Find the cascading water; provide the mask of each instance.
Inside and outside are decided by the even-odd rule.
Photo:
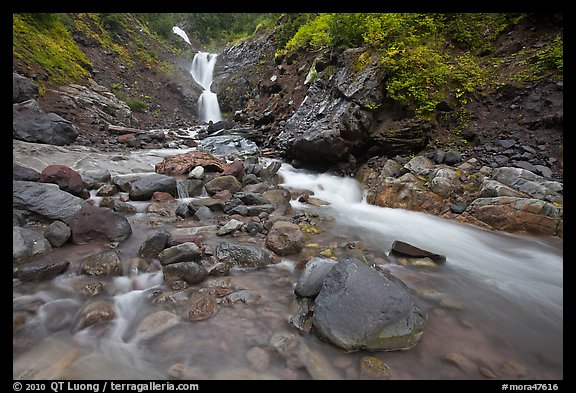
[[[216,122],[222,120],[217,95],[210,90],[211,84],[212,84],[213,72],[217,57],[217,54],[213,54],[205,52],[198,52],[194,57],[190,72],[193,78],[204,90],[198,100],[198,108],[199,116],[203,121],[207,122],[211,121]]]
[[[216,122],[222,120],[222,118],[216,94],[210,90],[213,79],[213,72],[217,57],[217,54],[214,54],[200,51],[194,56],[190,72],[194,80],[204,89],[198,100],[198,115],[202,121],[207,122],[211,121]],[[191,45],[190,41],[185,31],[174,25],[173,32],[183,38],[187,43]]]

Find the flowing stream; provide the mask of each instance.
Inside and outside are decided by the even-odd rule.
[[[157,324],[142,325],[146,317],[161,310],[183,315],[177,298],[187,292],[174,292],[164,284],[160,266],[153,263],[144,270],[137,257],[138,249],[150,231],[163,228],[175,233],[186,229],[186,222],[144,212],[144,205],[128,218],[133,228],[133,235],[118,246],[123,266],[123,276],[96,279],[78,273],[81,258],[111,248],[108,244],[93,241],[83,245],[66,245],[50,253],[48,258],[65,258],[70,261],[69,270],[54,279],[38,283],[14,281],[13,294],[14,331],[13,338],[13,378],[18,379],[165,379],[177,376],[186,379],[355,379],[361,375],[360,362],[364,356],[375,356],[386,363],[399,379],[477,379],[492,378],[550,380],[563,378],[563,248],[561,240],[486,231],[421,213],[372,206],[365,203],[363,192],[355,180],[299,170],[284,163],[279,173],[284,187],[313,190],[314,196],[331,203],[325,206],[313,206],[292,200],[293,208],[314,218],[321,233],[309,235],[306,252],[313,251],[316,244],[338,246],[361,242],[368,259],[393,273],[426,302],[429,316],[421,341],[410,351],[345,353],[310,334],[298,331],[288,320],[299,308],[292,292],[300,274],[297,258],[283,258],[281,263],[257,270],[233,270],[227,277],[211,277],[190,289],[193,293],[205,291],[242,291],[251,294],[244,303],[221,305],[215,316],[198,322],[180,318]],[[393,240],[400,240],[446,256],[446,263],[435,268],[403,266],[387,258]],[[110,304],[115,314],[111,322],[76,330],[78,312],[88,301],[101,300]],[[103,283],[103,291],[93,299],[82,294],[81,287],[94,280]],[[287,353],[282,352],[279,337],[292,342],[296,348]],[[214,247],[223,238],[205,233],[204,243]],[[60,161],[71,159],[70,166],[83,164],[75,156],[63,154]],[[147,154],[151,166],[164,155]]]

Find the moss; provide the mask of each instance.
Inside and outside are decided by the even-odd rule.
[[[13,14],[13,56],[18,60],[30,68],[34,63],[41,66],[47,74],[49,82],[65,83],[81,80],[89,76],[89,71],[92,67],[92,63],[79,48],[71,35],[62,22],[64,16],[58,15],[51,19],[49,23],[39,23],[29,16],[22,14]]]

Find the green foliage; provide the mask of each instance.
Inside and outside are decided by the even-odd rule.
[[[63,83],[80,80],[89,75],[88,71],[92,66],[91,62],[79,48],[62,21],[65,16],[57,14],[13,14],[13,56],[30,68],[34,64],[40,65],[48,75],[48,81]]]
[[[308,51],[315,51],[332,45],[332,38],[330,34],[330,25],[332,18],[332,14],[321,14],[301,26],[290,40],[285,44],[284,50],[289,53],[299,50]]]
[[[132,111],[140,112],[144,112],[148,107],[148,104],[145,102],[136,98],[125,98],[125,103],[129,106]]]
[[[534,62],[536,67],[539,71],[554,70],[563,71],[563,38],[559,33],[555,38],[549,45],[545,46],[539,51],[535,55],[535,60]]]

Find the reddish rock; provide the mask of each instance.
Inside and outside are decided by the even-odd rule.
[[[79,196],[85,188],[85,184],[78,172],[64,165],[48,165],[42,172],[40,176],[40,182],[57,184],[61,190],[71,193],[71,194]]]
[[[121,241],[126,239],[131,235],[132,231],[131,226],[126,218],[120,214],[109,209],[101,207],[96,207],[86,203],[80,210],[75,213],[68,223],[72,233],[72,242],[76,244],[83,244],[93,239],[109,241]]]
[[[282,256],[296,254],[303,250],[305,238],[299,226],[290,222],[282,221],[276,221],[268,233],[266,240],[266,246],[277,254]]]
[[[174,199],[174,197],[170,194],[166,192],[157,191],[153,193],[151,199],[153,201],[173,201]]]
[[[120,143],[125,143],[129,140],[136,137],[136,134],[130,133],[131,134],[127,134],[121,135],[117,137],[117,141]]]
[[[190,152],[177,155],[166,157],[160,163],[156,164],[155,169],[156,173],[168,175],[172,175],[187,174],[194,168],[197,166],[202,166],[208,171],[222,172],[227,166],[227,164],[217,159],[209,153],[203,152]]]
[[[242,179],[245,175],[246,174],[244,165],[242,161],[237,159],[229,165],[224,170],[221,174],[222,176],[229,175],[236,177],[239,181],[242,181]]]

